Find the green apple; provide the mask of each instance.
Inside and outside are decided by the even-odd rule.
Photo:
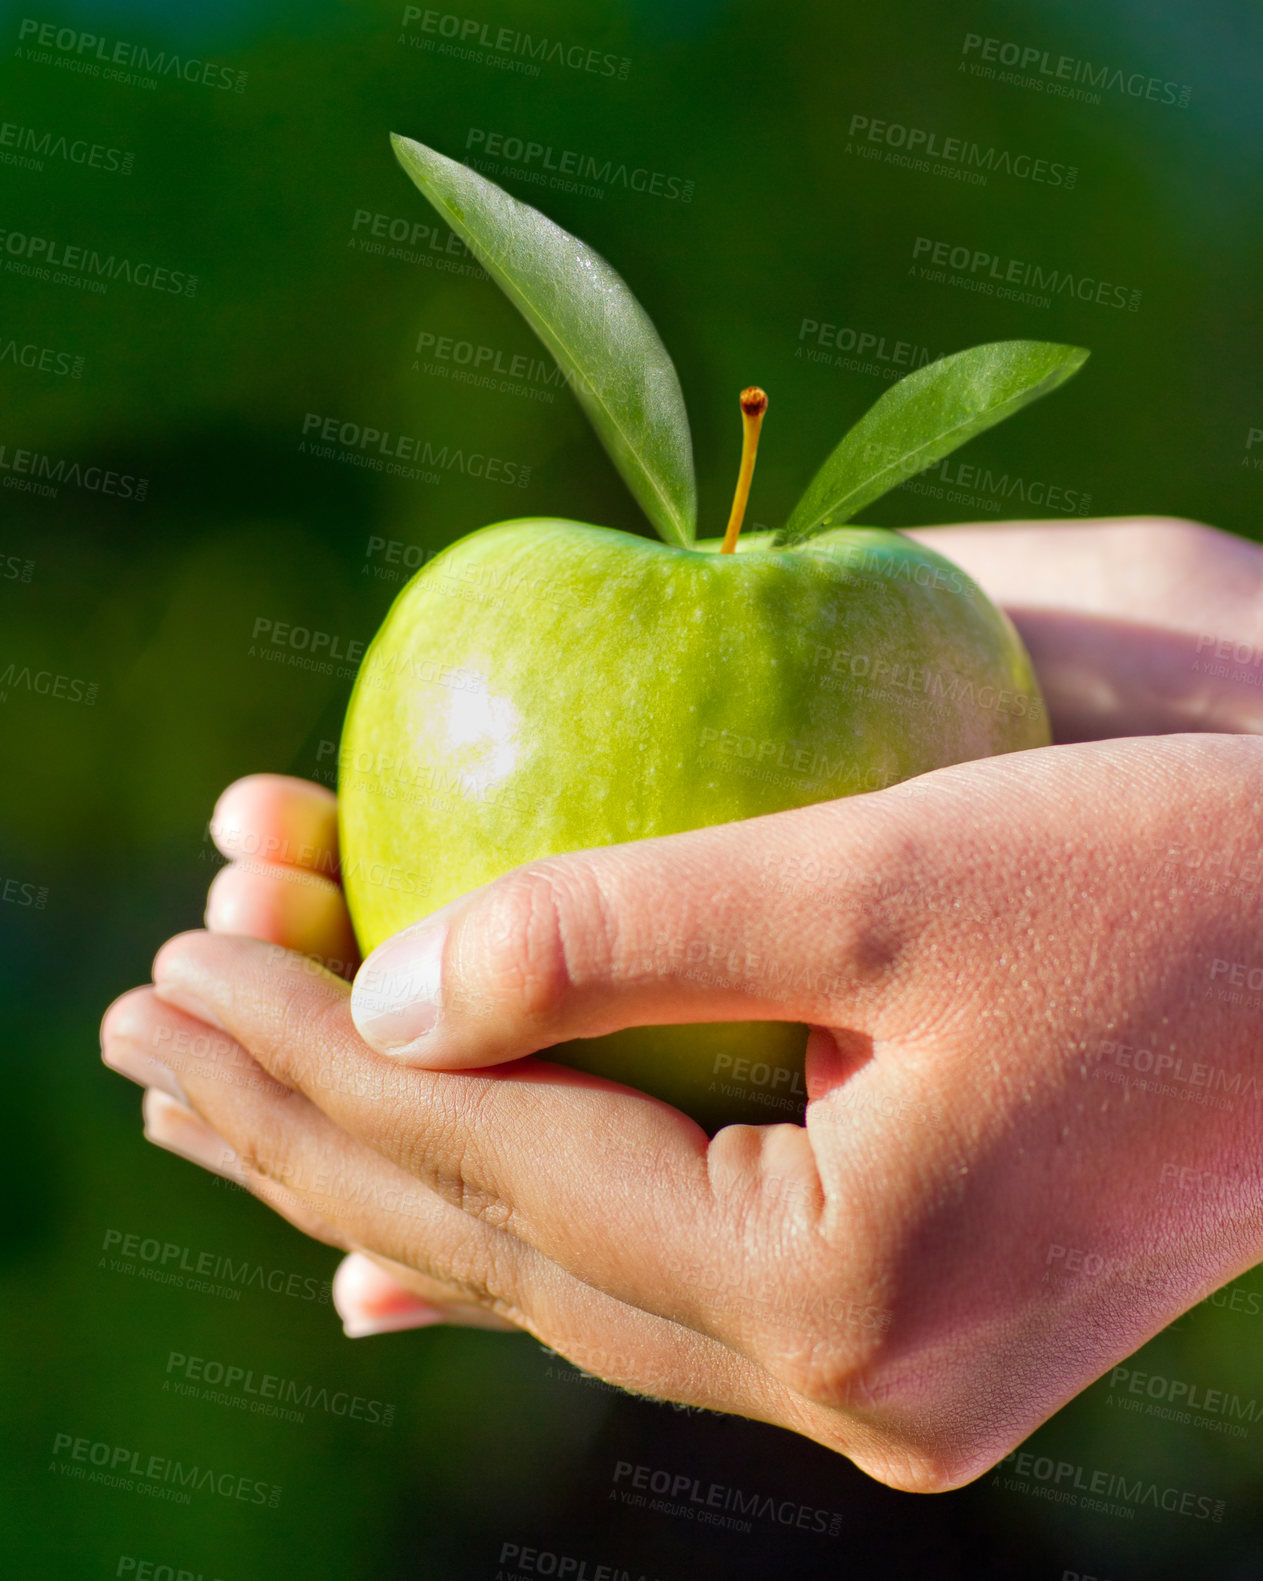
[[[780,550],[764,536],[740,540],[737,554],[676,547],[576,521],[532,519],[498,523],[459,540],[419,572],[399,596],[364,659],[348,713],[340,760],[340,811],[346,888],[358,937],[367,950],[437,906],[523,863],[562,852],[694,829],[883,787],[953,762],[1048,743],[1047,723],[1028,659],[1008,619],[949,561],[892,531],[847,527]],[[644,1029],[578,1044],[551,1055],[654,1092],[702,1119],[790,1117],[802,1101],[802,1027],[736,1025]],[[690,939],[663,932],[662,954],[718,977],[739,976],[758,964],[699,958]],[[765,882],[781,885],[788,875],[772,867]]]
[[[958,354],[901,381],[843,438],[781,530],[738,537],[766,398],[757,389],[742,392],[745,443],[733,511],[723,541],[695,541],[691,449],[674,370],[634,296],[601,258],[484,179],[416,144],[395,140],[401,161],[553,348],[616,463],[666,542],[550,516],[501,522],[460,539],[427,564],[401,592],[366,655],[351,698],[339,758],[339,810],[344,882],[357,936],[365,952],[445,902],[522,864],[559,853],[694,829],[882,788],[950,763],[1048,743],[1048,723],[1030,662],[1010,621],[957,566],[893,530],[838,525],[872,499],[1073,372],[1086,352],[1014,341]],[[638,1028],[549,1050],[549,1057],[639,1087],[683,1108],[705,1125],[793,1118],[802,1111],[805,1027],[784,1023]],[[758,960],[714,960],[664,926],[661,956],[712,978],[758,976]],[[613,341],[590,335],[594,314],[620,331]],[[773,866],[767,885],[793,881]]]

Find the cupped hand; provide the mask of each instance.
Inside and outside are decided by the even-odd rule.
[[[956,561],[1011,616],[1031,655],[1058,742],[1190,731],[1263,733],[1263,548],[1239,537],[1192,521],[1160,517],[1014,522],[908,529],[908,535]]]
[[[1237,736],[1199,735],[1073,745],[959,765],[885,791],[718,828],[553,858],[509,874],[382,945],[350,987],[278,938],[287,902],[255,921],[266,940],[212,931],[179,936],[158,953],[154,989],[136,990],[111,1008],[103,1031],[108,1062],[172,1096],[147,1100],[154,1139],[245,1180],[307,1232],[369,1254],[433,1311],[485,1312],[529,1331],[585,1368],[637,1392],[770,1420],[828,1445],[893,1487],[939,1491],[979,1476],[1069,1398],[1203,1296],[1263,1256],[1263,1186],[1252,973],[1263,983],[1255,860],[1263,801],[1263,744]],[[712,1138],[660,1101],[547,1062],[551,1044],[635,1025],[765,1018],[810,1023],[806,1125],[729,1126]],[[1211,853],[1221,880],[1169,860],[1173,848]]]

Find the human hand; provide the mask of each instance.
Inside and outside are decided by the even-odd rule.
[[[229,859],[211,881],[204,920],[209,931],[244,935],[305,956],[339,978],[350,979],[359,965],[359,956],[339,877],[335,796],[322,786],[285,776],[259,774],[233,783],[219,799],[208,828],[220,852]],[[350,1250],[348,1236],[313,1207],[311,1192],[304,1199],[281,1184],[244,1173],[228,1146],[183,1106],[179,1083],[171,1078],[172,1066],[193,1060],[196,1068],[215,1068],[215,1079],[248,1088],[262,1073],[210,1027],[179,1024],[152,1031],[160,1047],[138,1046],[122,1033],[102,1043],[120,1072],[145,1085],[146,1133],[149,1139],[247,1187],[308,1236]],[[333,1278],[333,1301],[350,1337],[421,1327],[434,1323],[506,1329],[514,1326],[469,1300],[461,1290],[367,1252],[350,1251]],[[106,1022],[124,1025],[137,1004],[129,994],[112,1007]]]
[[[1228,533],[1187,521],[1151,516],[1147,518],[999,523],[908,529],[906,534],[953,559],[1010,615],[1030,652],[1058,742],[1191,731],[1263,733],[1263,548]]]
[[[1172,844],[1257,860],[1262,748],[1252,740],[1207,735],[1053,748],[956,766],[874,795],[532,864],[447,907],[439,1022],[393,1056],[374,1052],[355,1029],[346,984],[277,945],[211,933],[181,935],[158,954],[154,989],[124,996],[105,1019],[106,1059],[142,1081],[164,1055],[198,1117],[149,1100],[154,1139],[222,1167],[228,1143],[243,1177],[302,1226],[414,1272],[440,1309],[453,1295],[529,1330],[580,1365],[635,1391],[773,1421],[830,1446],[891,1486],[929,1492],[977,1477],[1075,1393],[1263,1252],[1254,1015],[1245,994],[1217,996],[1238,972],[1263,975],[1256,878],[1214,892],[1163,861]],[[727,1127],[711,1139],[666,1104],[538,1058],[548,1045],[629,1025],[782,1018],[811,1023],[806,1126]],[[356,981],[356,1021],[380,1045],[381,985],[438,981],[420,923],[381,946]],[[1154,1049],[1243,1097],[1224,1110],[1112,1083],[1120,1047]],[[697,942],[724,971],[692,975],[663,941]],[[226,1027],[209,1058],[182,1057],[177,1043],[206,1031],[190,1014]]]

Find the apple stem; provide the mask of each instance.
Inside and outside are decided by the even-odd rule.
[[[748,387],[742,391],[739,398],[743,422],[743,440],[740,468],[729,519],[720,553],[731,554],[735,551],[747,504],[756,458],[761,425],[768,402],[767,394],[759,387]]]

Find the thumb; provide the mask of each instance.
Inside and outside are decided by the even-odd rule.
[[[350,1009],[360,1035],[380,1053],[432,1070],[482,1067],[518,1058],[574,1038],[597,1037],[626,1027],[753,1020],[859,1025],[897,948],[864,904],[877,875],[908,852],[867,798],[856,798],[710,828],[559,856],[526,865],[459,898],[389,939],[367,958],[355,980]]]

